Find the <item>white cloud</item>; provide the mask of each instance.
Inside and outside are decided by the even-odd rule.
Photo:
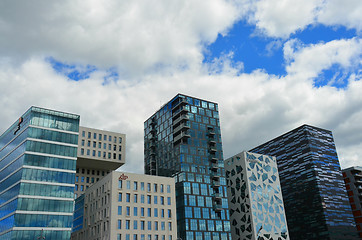
[[[361,65],[360,57],[362,56],[362,44],[361,40],[357,38],[347,39],[335,40],[325,43],[312,44],[308,46],[302,46],[294,39],[287,41],[284,47],[284,54],[286,59],[289,64],[286,68],[288,74],[296,74],[301,75],[302,78],[307,79],[315,79],[322,70],[329,69],[332,65],[337,64],[345,69],[354,68],[359,68]]]
[[[309,26],[320,24],[333,27],[338,26],[344,26],[350,29],[356,29],[359,33],[362,28],[362,2],[358,0],[350,0],[346,1],[340,0],[261,0],[257,1],[253,1],[247,5],[247,10],[243,12],[243,17],[251,23],[256,25],[257,31],[266,36],[278,38],[288,38],[290,35],[302,30]]]
[[[362,4],[360,0],[329,0],[324,2],[323,6],[321,8],[317,17],[317,21],[321,23],[329,26],[338,25],[346,26],[348,28],[353,28],[360,32],[362,29]]]
[[[49,55],[66,62],[81,62],[107,68],[113,66],[119,67],[121,71],[132,74],[148,71],[160,66],[186,66],[191,67],[202,62],[201,43],[214,41],[219,33],[232,26],[237,17],[237,10],[231,2],[219,0],[205,1],[196,1],[192,0],[182,1],[146,1],[142,0],[132,1],[119,1],[115,0],[95,1],[67,0],[69,1],[1,1],[0,7],[0,53],[4,56],[17,56],[19,60],[36,55]]]
[[[296,40],[288,40],[283,47],[287,66],[287,76],[270,75],[262,70],[240,74],[242,63],[234,65],[231,52],[222,56],[209,64],[201,64],[203,43],[214,41],[219,33],[224,35],[241,14],[247,14],[252,9],[260,11],[255,20],[260,28],[264,28],[266,33],[275,36],[283,36],[303,28],[316,18],[308,13],[319,2],[307,1],[298,14],[305,13],[305,21],[287,11],[283,16],[283,9],[300,6],[300,1],[292,5],[283,0],[274,12],[266,12],[274,5],[263,2],[243,1],[246,5],[230,1],[141,1],[124,2],[114,1],[75,1],[0,1],[0,57],[0,133],[32,105],[81,114],[81,124],[85,126],[120,132],[127,134],[127,163],[124,170],[143,172],[143,122],[163,104],[180,92],[189,95],[215,101],[219,103],[225,157],[247,150],[305,123],[333,130],[343,166],[357,165],[360,158],[362,103],[362,84],[360,72],[355,71],[360,65],[361,41],[356,38],[306,45]],[[121,76],[118,81],[110,80],[104,85],[104,77],[110,73],[100,70],[91,73],[89,79],[75,82],[54,71],[45,59],[50,56],[69,63],[96,65],[107,70],[111,66],[117,66]],[[313,80],[322,70],[327,69],[335,63],[348,71],[352,69],[348,86],[341,90],[328,86],[313,88]]]

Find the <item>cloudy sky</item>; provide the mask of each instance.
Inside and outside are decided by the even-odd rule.
[[[308,124],[332,130],[342,168],[362,164],[362,57],[362,1],[356,0],[151,0],[120,1],[116,0],[66,0],[62,1],[18,0],[1,0],[0,5],[0,130],[1,133],[32,105],[80,114],[82,126],[98,128],[127,134],[127,163],[121,170],[143,173],[143,122],[178,92],[219,103],[224,151],[225,158],[263,143],[303,124]]]

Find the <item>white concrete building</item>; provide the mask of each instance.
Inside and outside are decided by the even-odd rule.
[[[84,127],[79,126],[79,130],[78,145],[77,156],[75,186],[75,198],[83,194],[86,189],[112,171],[117,169],[125,163],[125,150],[126,138],[125,134]]]
[[[285,213],[276,160],[276,158],[269,156],[247,152],[242,152],[224,161],[227,181],[227,188],[232,238],[234,240],[250,239],[251,240],[269,240],[274,239],[289,240],[289,235],[287,226]]]
[[[175,185],[173,178],[146,175],[113,171],[98,182],[89,187],[82,196],[77,199],[75,208],[72,237],[73,240],[177,240],[177,235]]]

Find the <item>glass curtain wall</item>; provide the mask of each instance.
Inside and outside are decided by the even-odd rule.
[[[32,107],[17,120],[0,138],[0,239],[38,239],[38,237],[45,237],[45,239],[70,239],[74,199],[74,184],[79,122],[79,115],[70,114],[36,107]]]

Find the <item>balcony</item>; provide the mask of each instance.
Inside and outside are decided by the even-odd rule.
[[[151,149],[155,149],[157,145],[156,144],[156,143],[152,141],[152,143],[151,141],[149,146]]]
[[[221,202],[222,194],[220,193],[214,193],[211,195],[214,200],[215,201],[216,201],[220,200]]]
[[[218,181],[212,181],[211,187],[214,189],[217,189],[217,192],[220,186],[220,182]]]
[[[189,133],[186,131],[184,132],[182,132],[175,137],[174,138],[174,143],[175,143],[181,140],[182,139],[190,138],[191,137]]]
[[[185,107],[187,106],[180,106],[179,110],[178,108],[175,112],[173,112],[172,116],[173,118],[177,118],[180,114],[185,114],[189,112],[189,110]]]
[[[209,153],[211,154],[215,154],[217,151],[217,149],[215,147],[211,146],[208,148]]]
[[[210,166],[210,170],[214,173],[216,173],[217,172],[219,168],[217,164],[213,164]]]
[[[214,205],[213,206],[213,210],[216,212],[221,212],[223,209],[221,204],[216,204]]]
[[[182,98],[179,98],[179,102],[177,103],[176,104],[172,109],[173,110],[177,108],[179,106],[183,106],[187,104],[187,103],[186,99]]]
[[[190,129],[190,128],[189,124],[190,125],[189,121],[185,120],[187,121],[182,123],[174,129],[174,134],[178,134],[178,132],[183,131],[181,130],[185,131],[189,129]]]
[[[173,124],[174,126],[181,122],[182,121],[189,120],[189,116],[185,114],[183,115],[181,115],[177,118],[173,120]]]
[[[213,172],[215,171],[211,172],[210,176],[212,180],[217,181],[219,181],[220,177],[217,172]]]
[[[208,141],[208,145],[211,146],[215,146],[216,145],[216,141],[211,139],[209,140]]]
[[[209,161],[212,163],[218,163],[218,158],[214,157],[209,157]]]
[[[207,136],[210,137],[214,137],[215,136],[215,132],[211,131],[209,131],[208,133],[207,131]]]

